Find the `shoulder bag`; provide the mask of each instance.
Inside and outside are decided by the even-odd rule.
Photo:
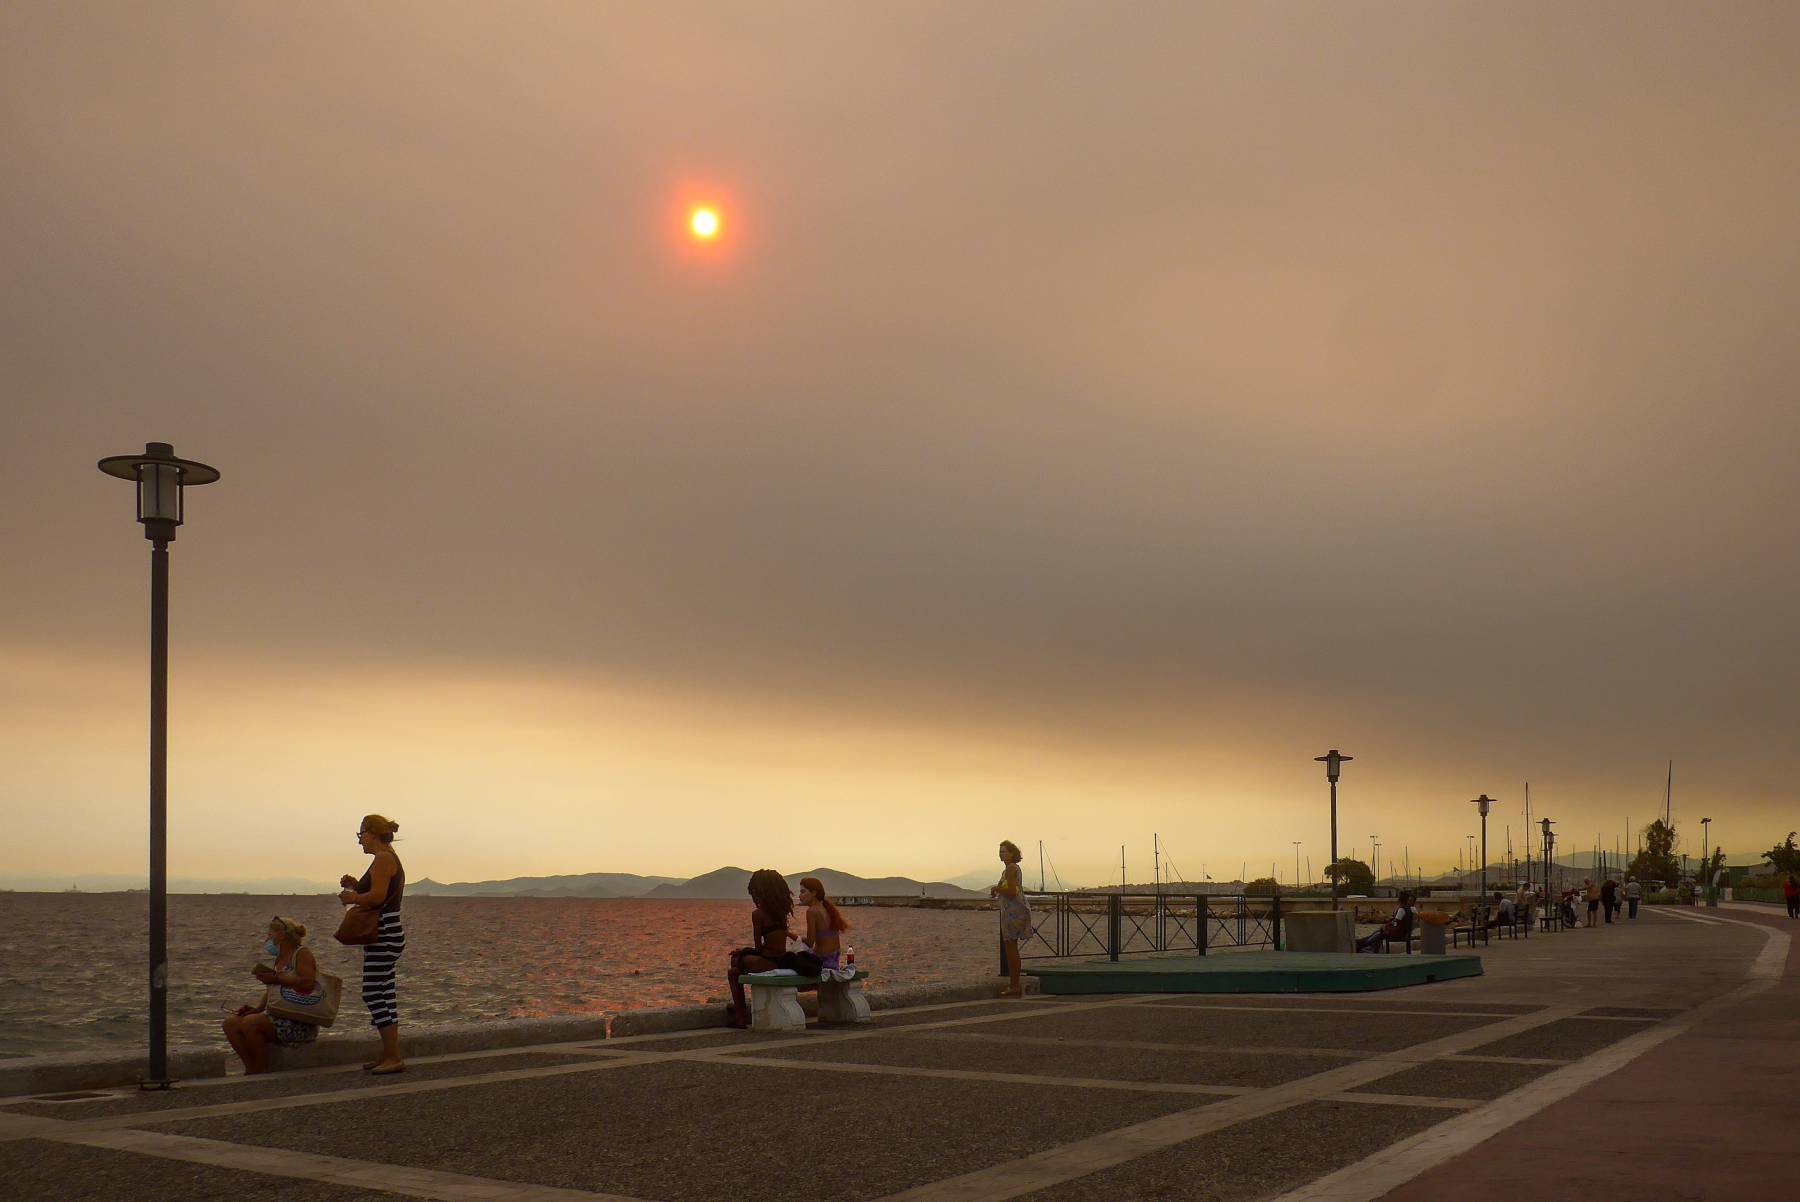
[[[343,918],[335,934],[336,941],[349,946],[366,945],[377,943],[380,914],[379,907],[349,906],[345,911]]]
[[[302,1023],[328,1027],[334,1023],[341,997],[342,981],[338,976],[319,970],[317,974],[315,986],[309,994],[276,982],[267,986],[265,1011],[268,1015]]]

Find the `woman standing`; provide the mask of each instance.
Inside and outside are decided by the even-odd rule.
[[[289,1046],[312,1042],[318,1036],[318,1026],[266,1014],[267,998],[255,1006],[243,1005],[223,1020],[223,1030],[229,1042],[244,1064],[246,1075],[267,1072],[267,1046],[270,1041]],[[301,945],[308,928],[298,921],[278,916],[271,920],[263,947],[273,962],[272,966],[259,964],[251,971],[263,985],[280,985],[310,995],[318,985],[316,957]]]
[[[990,889],[990,896],[999,898],[1000,933],[1009,974],[1009,984],[998,996],[1005,997],[1022,997],[1019,941],[1029,936],[1032,928],[1030,907],[1023,896],[1020,849],[1010,841],[1002,841],[997,849],[1003,866],[1002,875],[998,883]]]
[[[382,1042],[382,1052],[376,1060],[365,1064],[364,1069],[382,1075],[402,1072],[405,1067],[400,1055],[394,968],[405,947],[405,935],[401,920],[401,906],[406,872],[390,846],[399,824],[375,813],[365,817],[357,833],[358,845],[374,859],[360,879],[345,875],[341,880],[341,902],[380,910],[376,941],[364,947],[362,975],[362,997]]]

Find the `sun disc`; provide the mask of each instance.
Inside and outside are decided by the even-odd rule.
[[[716,236],[720,227],[720,220],[717,212],[710,208],[698,208],[693,211],[690,217],[689,225],[694,236],[703,239],[710,239]]]

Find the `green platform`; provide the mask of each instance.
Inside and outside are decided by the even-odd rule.
[[[1043,994],[1226,993],[1314,993],[1374,991],[1482,975],[1481,958],[1476,955],[1419,955],[1283,952],[1220,953],[1212,956],[1103,961],[1026,968],[1027,974],[1037,977]]]

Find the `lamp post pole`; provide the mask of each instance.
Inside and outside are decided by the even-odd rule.
[[[1371,871],[1372,879],[1378,879],[1379,847],[1378,835],[1370,834],[1371,842]]]
[[[1703,816],[1701,823],[1703,830],[1703,853],[1701,870],[1705,877],[1703,884],[1708,906],[1716,906],[1717,900],[1713,879],[1714,875],[1709,852],[1709,826],[1712,818]]]
[[[1551,829],[1553,822],[1546,817],[1540,820],[1543,837],[1544,895],[1546,913],[1551,913],[1551,866],[1553,862],[1553,835]]]
[[[1301,886],[1300,869],[1300,848],[1302,844],[1302,840],[1293,840],[1293,845],[1295,849],[1295,886],[1297,892]]]
[[[1352,761],[1353,757],[1343,755],[1334,747],[1325,756],[1315,757],[1316,762],[1324,762],[1330,787],[1330,848],[1331,864],[1327,874],[1331,879],[1332,907],[1334,912],[1338,909],[1337,876],[1338,852],[1337,829],[1337,783],[1339,779],[1341,764]]]
[[[1481,904],[1485,911],[1488,897],[1487,884],[1487,862],[1488,858],[1487,841],[1487,820],[1493,800],[1484,793],[1471,803],[1476,805],[1481,819],[1481,853],[1482,857],[1481,880]]]
[[[148,443],[143,454],[112,456],[98,461],[103,473],[137,483],[137,519],[143,524],[145,537],[152,542],[151,569],[149,809],[149,888],[148,1061],[142,1089],[167,1089],[171,1083],[167,1068],[167,747],[169,545],[183,521],[183,491],[186,486],[209,484],[219,479],[219,472],[203,463],[176,458],[169,443]]]

